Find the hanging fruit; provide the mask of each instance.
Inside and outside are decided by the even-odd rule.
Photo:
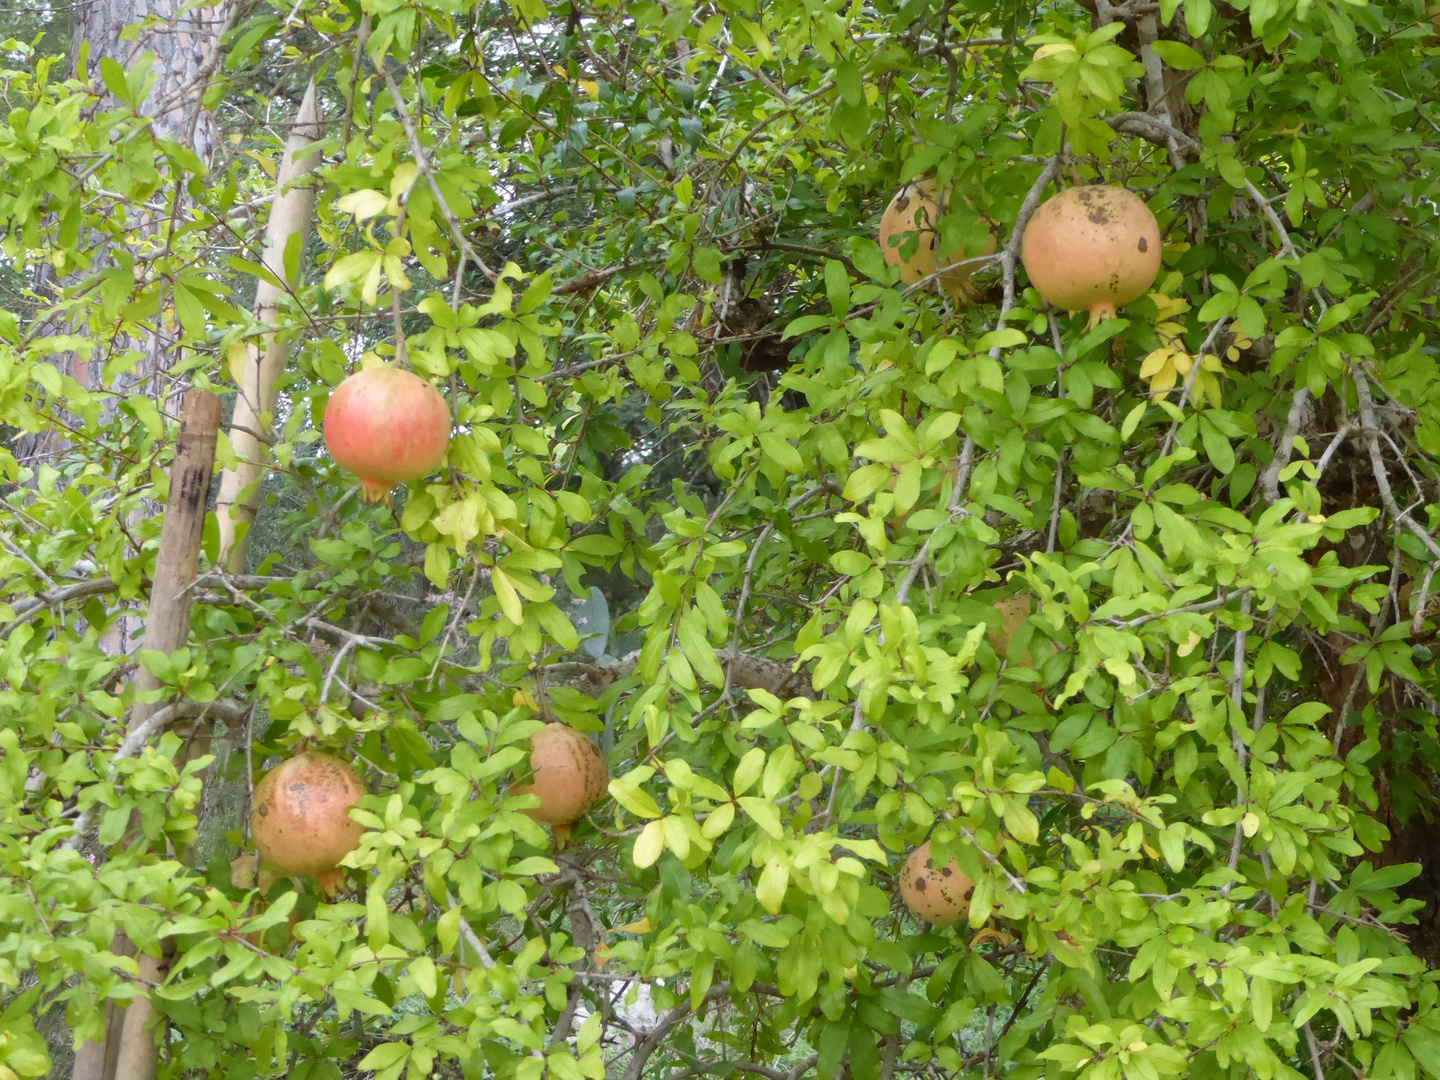
[[[568,838],[573,823],[581,819],[606,792],[609,780],[608,766],[598,747],[588,736],[561,723],[549,723],[533,736],[530,763],[533,774],[532,782],[511,787],[511,794],[533,794],[539,797],[541,805],[521,811],[535,820],[553,827],[557,847],[562,847]]]
[[[953,859],[943,868],[936,868],[930,856],[930,842],[926,841],[910,854],[900,874],[900,887],[903,900],[916,917],[938,926],[954,925],[967,918],[974,889],[974,882]]]
[[[988,232],[982,250],[968,253],[964,248],[940,256],[938,222],[948,209],[949,191],[944,196],[945,206],[936,198],[934,182],[928,178],[906,183],[894,197],[880,220],[878,240],[886,262],[900,267],[902,283],[914,284],[929,278],[942,266],[963,263],[966,259],[994,253],[996,241]],[[940,276],[939,281],[957,303],[966,304],[973,298],[968,284],[977,266],[954,266]],[[913,255],[902,254],[910,251],[911,245],[915,245]]]
[[[349,764],[324,754],[307,752],[294,756],[266,774],[255,787],[251,823],[252,836],[263,864],[279,874],[295,877],[319,876],[327,892],[339,884],[337,866],[358,844],[364,828],[347,813],[366,792],[360,777]]]
[[[999,625],[991,628],[988,634],[989,641],[997,654],[1003,659],[1007,654],[1010,640],[1033,612],[1033,601],[1027,594],[1011,594],[996,602],[995,607],[1001,618]],[[1027,650],[1020,662],[1021,667],[1029,668],[1034,666],[1031,653]]]
[[[444,398],[430,383],[407,370],[386,366],[365,369],[346,378],[332,393],[325,414],[323,428],[327,449],[338,465],[362,479],[362,497],[368,502],[386,501],[395,485],[423,478],[439,467],[448,447],[452,418]]]
[[[1105,185],[1088,185],[1065,189],[1038,208],[1027,225],[1022,239],[1021,257],[1032,284],[1051,305],[1071,311],[1089,310],[1091,327],[1115,315],[1116,309],[1144,295],[1155,280],[1161,261],[1161,240],[1157,220],[1142,199],[1125,188]]]

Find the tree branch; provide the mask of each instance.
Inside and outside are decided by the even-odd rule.
[[[116,780],[118,762],[136,756],[154,734],[162,730],[175,719],[213,717],[233,724],[243,721],[248,711],[247,707],[234,702],[216,701],[206,702],[180,701],[159,709],[128,733],[110,762],[106,776],[107,783]],[[88,808],[78,816],[74,824],[72,834],[62,846],[70,850],[77,850],[90,823],[90,812]]]
[[[1002,301],[995,325],[997,329],[1003,326],[1005,317],[1015,303],[1015,270],[1025,229],[1031,217],[1039,205],[1045,190],[1058,175],[1060,168],[1060,154],[1056,153],[1049,159],[1027,194],[1019,211],[1010,237],[1000,254],[1003,280],[1003,292]],[[991,351],[992,358],[998,359],[999,347]]]
[[[1368,381],[1358,364],[1352,368],[1352,378],[1355,385],[1361,420],[1369,451],[1373,473],[1384,507],[1394,520],[1407,528],[1420,540],[1435,559],[1440,560],[1440,546],[1430,534],[1404,510],[1400,508],[1394,496],[1379,444],[1379,431]]]
[[[688,998],[670,1010],[659,1021],[654,1029],[638,1041],[626,1069],[625,1080],[640,1080],[650,1057],[663,1042],[672,1029],[692,1014],[690,1002]],[[729,997],[731,985],[727,982],[712,987],[706,995],[704,1003]]]
[[[1133,135],[1167,148],[1172,141],[1195,152],[1203,151],[1203,144],[1165,119],[1140,112],[1126,112],[1108,118],[1106,122],[1117,131]]]
[[[815,701],[818,694],[810,687],[806,671],[794,671],[785,663],[762,657],[727,652],[717,652],[717,659],[725,670],[731,687],[765,690],[783,699],[801,696]],[[547,666],[544,671],[547,682],[563,682],[592,697],[599,697],[615,682],[628,677],[637,667],[639,651],[608,664],[595,665],[578,662],[564,662]]]
[[[1286,425],[1281,439],[1275,448],[1275,455],[1264,474],[1262,488],[1267,503],[1273,505],[1279,498],[1279,475],[1290,462],[1294,440],[1309,413],[1310,390],[1302,386],[1294,393],[1288,413]]]

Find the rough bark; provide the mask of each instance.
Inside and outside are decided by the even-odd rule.
[[[268,445],[277,398],[277,385],[286,363],[289,343],[273,333],[266,337],[263,349],[249,345],[243,369],[237,373],[239,389],[229,435],[238,464],[222,473],[217,504],[222,565],[232,573],[243,573],[248,545],[248,528],[254,521]],[[301,252],[313,217],[314,188],[304,181],[320,161],[312,146],[322,135],[312,81],[300,106],[279,167],[261,262],[277,281],[262,278],[256,287],[255,312],[258,321],[273,326],[283,300],[299,284],[301,263],[297,257],[294,276],[287,274],[285,253],[294,236]]]
[[[184,141],[204,161],[209,162],[217,139],[213,116],[201,107],[201,97],[216,63],[219,39],[229,19],[229,4],[223,1],[207,5],[179,0],[88,0],[75,6],[74,50],[75,70],[92,69],[102,56],[113,59],[129,72],[145,52],[153,55],[155,80],[141,110],[154,120],[154,131],[162,137]],[[137,24],[141,31],[128,41],[124,31]]]

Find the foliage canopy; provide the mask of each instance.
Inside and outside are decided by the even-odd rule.
[[[5,303],[0,315],[0,580],[0,1076],[44,1076],[71,1036],[36,1031],[63,1017],[82,1042],[104,1031],[104,1004],[147,994],[165,1019],[160,1075],[179,1077],[663,1076],[1127,1078],[1440,1080],[1440,1012],[1414,859],[1434,810],[1440,434],[1435,328],[1440,42],[1423,3],[1286,0],[1020,4],[1005,0],[623,2],[288,1],[236,9],[204,97],[222,134],[210,163],[145,117],[147,71],[90,56],[80,70],[21,41],[8,44],[0,150]],[[247,345],[276,328],[291,346],[247,575],[221,573],[213,513],[188,647],[168,655],[133,651],[154,564],[180,387],[230,394]],[[1151,294],[1100,325],[1046,307],[1017,266],[1018,226],[1056,184],[1123,183],[1158,215],[1165,262]],[[341,896],[283,878],[263,898],[236,875],[253,780],[304,744],[357,761],[370,787]],[[372,508],[326,457],[318,430],[330,390],[356,366],[401,361],[442,388],[457,424],[445,469]],[[303,278],[269,327],[250,314],[278,149],[312,76],[325,125],[312,240],[285,256]],[[596,733],[615,780],[561,852],[508,792],[542,719]],[[925,176],[952,193],[938,231],[941,254],[999,244],[961,306],[933,281],[903,287],[873,238],[879,215],[901,184]],[[919,926],[897,898],[903,855],[926,838],[977,882],[967,924]],[[187,723],[120,754],[139,664]],[[162,985],[142,985],[115,932],[166,964]]]

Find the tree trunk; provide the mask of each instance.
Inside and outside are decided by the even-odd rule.
[[[220,59],[219,42],[231,15],[226,0],[207,5],[178,0],[91,0],[75,7],[73,64],[77,75],[87,78],[102,58],[111,58],[128,71],[148,52],[153,80],[141,111],[152,119],[155,134],[188,145],[208,166],[217,139],[214,117],[201,106],[205,88]],[[107,1080],[115,1075],[121,1037],[112,1019],[106,1040],[77,1048],[73,1074],[74,1080]],[[138,344],[148,360],[137,374],[115,389],[134,391],[144,387],[158,399],[162,392],[161,377],[168,366],[158,339]],[[75,357],[71,372],[81,384],[94,388],[99,372]],[[124,623],[101,644],[111,652],[125,650]],[[207,472],[199,503],[201,523],[204,515]],[[210,455],[213,464],[215,425],[211,424]],[[141,29],[131,38],[124,32],[133,25]],[[104,94],[100,108],[115,104]],[[172,499],[180,485],[172,481]],[[188,630],[188,602],[184,628]]]
[[[223,0],[206,6],[178,0],[90,0],[75,6],[74,59],[77,74],[94,68],[102,56],[113,59],[129,72],[144,51],[153,54],[155,80],[141,110],[153,119],[156,134],[187,144],[204,161],[209,163],[217,139],[214,118],[200,103],[209,78],[219,60],[218,43],[230,17],[229,4]],[[126,40],[125,30],[143,21],[147,23],[133,40]]]
[[[236,373],[239,389],[228,438],[239,463],[222,473],[217,504],[222,565],[231,573],[244,573],[250,527],[255,517],[277,399],[277,385],[286,363],[289,343],[272,334],[266,337],[263,351],[255,345],[248,346],[243,370]],[[258,282],[254,307],[257,319],[272,326],[286,294],[292,292],[302,279],[303,248],[313,215],[314,189],[303,181],[319,162],[319,155],[309,149],[322,135],[315,100],[315,86],[312,80],[300,106],[277,175],[262,263],[284,287],[263,278]],[[298,247],[291,261],[295,273],[286,273],[286,250],[293,241]]]

